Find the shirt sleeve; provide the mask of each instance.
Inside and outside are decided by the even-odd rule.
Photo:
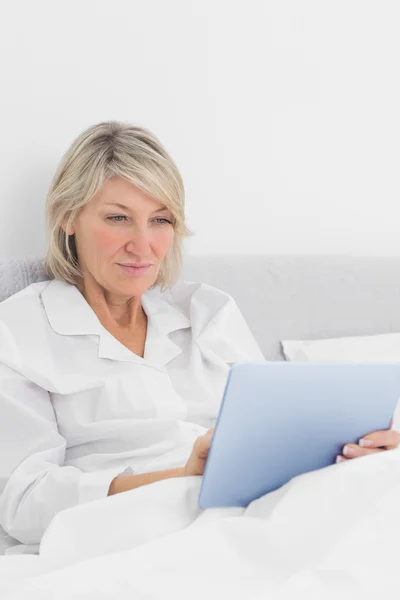
[[[210,354],[230,365],[236,362],[264,362],[265,358],[255,338],[248,325],[235,300],[229,295],[224,292],[224,302],[208,322],[206,322],[202,330],[198,336],[198,342],[205,354]],[[206,297],[205,292],[208,293],[207,287],[203,293],[202,302],[206,302]]]
[[[1,362],[0,364],[0,525],[13,537],[25,544],[37,544],[55,514],[60,511],[85,502],[102,498],[107,496],[110,483],[121,471],[121,466],[117,469],[86,473],[72,466],[64,466],[66,441],[59,433],[55,416],[48,392],[26,378],[17,371]]]

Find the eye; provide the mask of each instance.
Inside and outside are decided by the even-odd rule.
[[[107,217],[107,220],[109,220],[113,222],[122,222],[120,221],[125,220],[128,218],[124,215],[114,215],[116,216],[111,216]]]
[[[173,223],[169,220],[165,218],[158,217],[158,218],[153,219],[156,221],[160,224],[168,223],[171,224]]]

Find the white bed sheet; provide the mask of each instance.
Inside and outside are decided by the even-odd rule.
[[[282,488],[254,502],[246,509],[219,509],[199,511],[196,504],[201,478],[166,480],[129,492],[71,509],[57,515],[47,531],[42,543],[40,556],[6,556],[0,558],[0,596],[2,600],[31,599],[94,599],[117,598],[121,600],[232,598],[261,599],[324,598],[347,599],[384,597],[385,592],[395,597],[400,594],[400,578],[398,549],[400,536],[400,452],[396,450],[346,462],[298,477]]]

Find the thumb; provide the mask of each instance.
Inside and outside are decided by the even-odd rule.
[[[205,434],[199,437],[198,440],[198,456],[204,458],[207,456],[210,448],[212,435],[212,431],[210,430]]]

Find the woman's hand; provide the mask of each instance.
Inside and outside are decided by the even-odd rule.
[[[341,452],[344,454],[336,456],[336,462],[341,462],[345,460],[383,451],[398,448],[400,444],[400,432],[392,429],[393,421],[391,424],[391,428],[387,430],[376,431],[366,435],[361,439],[359,440],[359,444],[346,444]]]
[[[212,437],[214,430],[213,428],[208,430],[206,434],[200,436],[196,439],[190,456],[184,468],[184,472],[185,476],[199,476],[203,475],[205,466],[209,451]]]

